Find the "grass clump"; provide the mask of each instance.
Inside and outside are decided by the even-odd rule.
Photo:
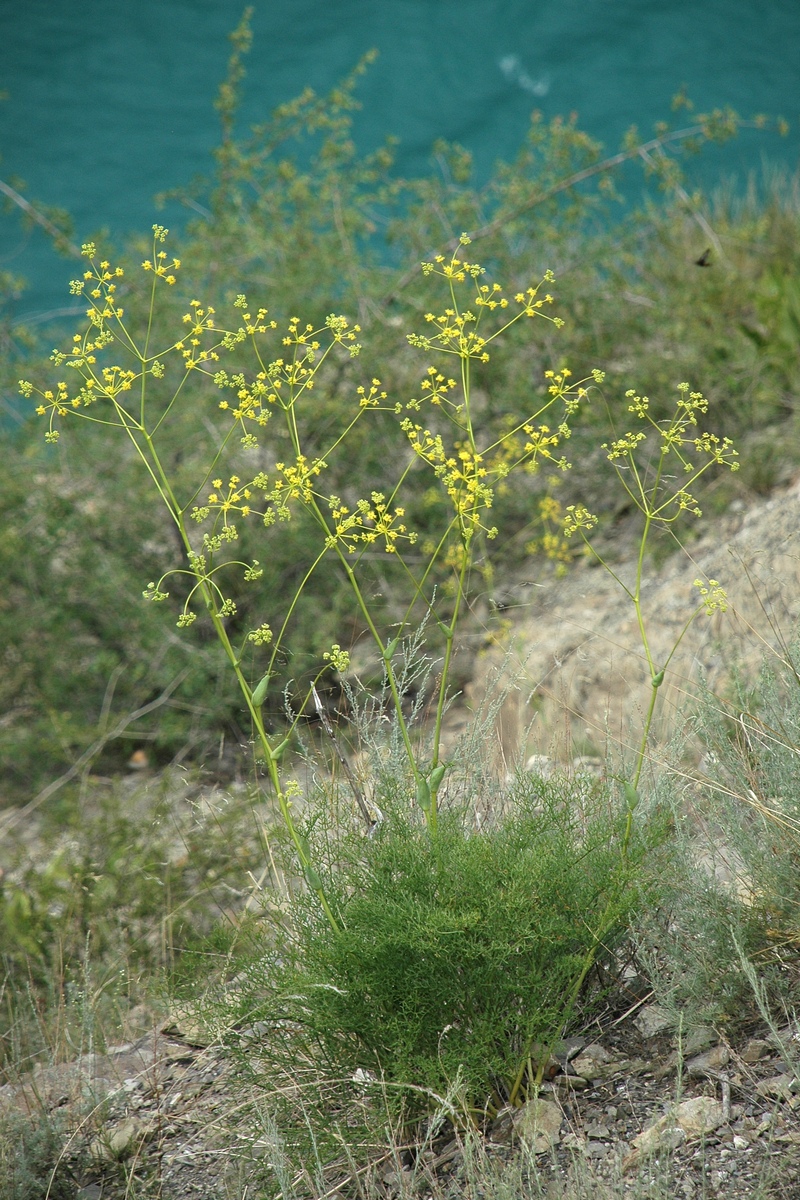
[[[293,1055],[308,1056],[331,1078],[354,1077],[387,1087],[394,1111],[419,1116],[456,1089],[465,1113],[478,1120],[509,1102],[519,1103],[535,1084],[544,1053],[580,1009],[583,1019],[600,996],[597,988],[581,988],[588,963],[610,963],[647,886],[643,868],[649,844],[639,829],[626,855],[622,854],[626,820],[606,783],[589,778],[545,780],[519,776],[502,806],[479,826],[473,806],[443,810],[435,840],[401,805],[387,804],[387,815],[373,836],[318,838],[321,847],[328,840],[326,891],[338,922],[334,929],[311,899],[297,897],[290,932],[275,953],[248,971],[248,997],[266,987],[270,996],[259,1017],[283,1037],[269,1037],[268,1057],[283,1040],[289,1057],[274,1064],[290,1071]]]
[[[74,1161],[65,1162],[63,1149],[67,1136],[67,1122],[62,1115],[41,1113],[36,1121],[21,1113],[5,1117],[0,1124],[0,1193],[5,1200],[77,1200],[79,1186]]]
[[[781,640],[778,650],[767,658],[755,683],[735,676],[731,695],[721,698],[706,692],[701,699],[695,725],[706,748],[705,760],[706,772],[701,782],[703,805],[713,825],[724,832],[723,838],[732,864],[733,886],[748,908],[763,912],[774,965],[793,959],[800,937],[800,879],[797,868],[800,861],[800,677],[798,670],[798,643]]]
[[[688,728],[700,744],[700,768],[660,774],[659,790],[675,814],[668,870],[664,872],[660,905],[640,913],[636,933],[640,960],[663,1005],[693,1021],[729,1024],[753,1012],[754,994],[749,972],[757,970],[761,1001],[788,1014],[794,1006],[798,979],[800,822],[797,797],[800,784],[800,692],[797,667],[797,643],[788,643],[775,627],[779,648],[766,658],[755,681],[734,670],[727,696],[704,691],[698,696]],[[676,744],[671,755],[677,761],[688,756]]]
[[[51,812],[28,829],[6,827],[0,894],[0,1068],[55,1061],[120,1040],[127,1012],[135,1005],[161,1007],[159,978],[169,977],[186,949],[205,941],[217,927],[233,928],[264,865],[264,840],[272,820],[271,813],[255,803],[243,785],[225,795],[191,775],[168,774],[151,781],[85,782],[81,791],[67,789]]]

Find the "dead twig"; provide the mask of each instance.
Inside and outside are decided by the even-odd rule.
[[[164,705],[189,674],[187,667],[173,679],[157,698],[122,717],[112,729],[101,736],[87,749],[63,775],[48,785],[32,800],[25,806],[11,811],[0,826],[0,835],[4,834],[20,820],[34,811],[51,796],[72,779],[111,741],[118,737],[135,721]]]

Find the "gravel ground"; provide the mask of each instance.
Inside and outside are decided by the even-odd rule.
[[[549,1064],[539,1101],[499,1114],[470,1155],[450,1130],[419,1154],[407,1152],[394,1162],[377,1163],[370,1176],[377,1196],[462,1197],[508,1195],[508,1179],[518,1180],[513,1195],[613,1200],[642,1195],[690,1200],[718,1196],[731,1200],[796,1200],[800,1195],[800,1081],[788,1058],[799,1037],[794,1028],[783,1030],[778,1043],[768,1030],[755,1028],[733,1045],[711,1028],[691,1030],[678,1055],[673,1037],[659,1029],[662,1019],[658,1008],[643,1006],[620,1022],[561,1044]],[[38,1068],[32,1075],[0,1089],[0,1115],[15,1109],[39,1119],[44,1111],[62,1116],[70,1130],[62,1163],[63,1176],[76,1178],[80,1200],[117,1200],[130,1195],[176,1200],[197,1196],[230,1200],[259,1195],[248,1182],[269,1150],[253,1115],[265,1107],[250,1074],[243,1079],[240,1063],[218,1045],[196,1045],[207,1039],[189,1022],[173,1022],[134,1041],[60,1066]],[[360,1193],[341,1176],[331,1178],[330,1195],[343,1200]],[[539,1115],[531,1126],[531,1106]]]

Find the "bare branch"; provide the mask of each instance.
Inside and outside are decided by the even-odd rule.
[[[65,773],[42,790],[36,797],[23,807],[11,811],[0,826],[0,834],[4,834],[20,820],[34,811],[52,795],[77,775],[105,746],[109,742],[120,736],[134,722],[165,704],[173,693],[190,673],[187,667],[174,678],[157,698],[122,717],[114,727],[95,741],[76,761]]]
[[[10,200],[26,213],[29,218],[41,227],[56,241],[65,246],[74,257],[80,257],[81,253],[80,248],[66,238],[65,234],[44,215],[40,212],[24,197],[7,183],[0,179],[0,192],[7,196]]]

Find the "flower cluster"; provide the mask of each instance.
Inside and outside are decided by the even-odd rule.
[[[492,508],[494,491],[487,481],[489,472],[484,463],[484,456],[468,444],[456,443],[453,453],[447,453],[441,435],[405,418],[401,425],[415,454],[432,468],[450,500],[463,538],[469,541],[481,524],[479,515],[482,510]],[[496,535],[496,529],[486,529],[487,534],[492,537]]]
[[[89,303],[86,313],[89,325],[83,334],[75,334],[69,351],[54,350],[50,358],[57,367],[64,366],[78,375],[79,381],[73,391],[64,380],[58,383],[56,391],[40,391],[27,381],[20,381],[20,392],[27,397],[37,394],[41,400],[36,409],[38,415],[49,415],[49,429],[45,436],[47,441],[54,442],[60,437],[55,421],[72,413],[130,429],[136,426],[135,418],[125,408],[123,394],[130,391],[145,375],[162,378],[166,369],[160,358],[139,352],[124,323],[124,310],[117,298],[118,282],[124,275],[124,269],[98,257],[96,245],[90,242],[83,245],[82,253],[89,263],[83,276],[70,282],[70,294],[84,297]],[[167,285],[174,285],[181,264],[178,258],[168,259],[166,252],[157,248],[165,240],[168,232],[163,226],[153,225],[153,256],[142,265],[153,277],[153,288],[159,280]],[[138,370],[114,364],[98,366],[98,354],[118,342],[127,356],[132,352],[138,360]],[[95,417],[81,411],[99,402],[107,402],[113,410],[110,417]],[[193,320],[190,342],[199,345],[197,338],[198,320]],[[192,365],[199,356],[187,351],[187,364]],[[204,319],[203,328],[211,327],[207,315],[200,310]],[[165,351],[183,348],[183,343],[176,343]]]
[[[349,323],[345,317],[330,314],[323,327],[316,329],[308,323],[303,328],[298,317],[291,317],[281,344],[294,348],[290,358],[279,357],[264,365],[249,383],[242,371],[230,375],[224,368],[214,371],[213,380],[219,389],[235,392],[235,403],[225,398],[219,404],[220,411],[229,412],[241,429],[241,443],[246,449],[254,448],[259,442],[252,426],[265,427],[271,416],[272,406],[278,406],[287,412],[295,406],[303,394],[313,389],[316,374],[333,346],[344,346],[352,357],[357,356],[361,347],[355,338],[361,327]],[[268,309],[259,307],[254,318],[250,311],[243,312],[244,325],[224,336],[222,344],[229,350],[251,337],[260,362],[261,358],[254,336],[277,328],[276,321],[266,321]],[[358,389],[360,407],[377,407],[386,394],[377,391],[381,381],[374,380],[368,394],[363,387]],[[247,309],[247,298],[240,294],[234,303],[237,308]],[[328,343],[324,349],[321,340],[324,336]]]
[[[425,321],[433,327],[433,331],[425,335],[413,333],[407,335],[408,344],[428,352],[435,350],[455,355],[463,360],[474,359],[484,363],[490,360],[486,347],[522,317],[544,316],[558,327],[564,324],[560,318],[547,316],[544,307],[553,303],[553,296],[548,293],[539,298],[541,286],[554,281],[554,276],[548,271],[537,286],[530,286],[513,297],[518,310],[492,333],[483,336],[479,331],[482,314],[499,310],[505,314],[510,304],[500,284],[487,285],[476,282],[486,273],[480,264],[463,261],[454,252],[449,261],[441,254],[421,265],[424,276],[439,275],[448,281],[452,304],[439,314],[425,312]],[[472,284],[472,296],[468,306],[461,307],[456,300],[456,285]],[[459,239],[461,247],[469,245],[471,239],[463,233]]]
[[[724,613],[728,608],[727,594],[716,579],[708,579],[707,585],[701,578],[696,578],[693,584],[698,590],[706,613],[710,615],[717,611]]]
[[[588,531],[595,527],[598,520],[597,516],[593,514],[583,505],[570,505],[566,507],[563,519],[563,531],[565,537],[569,537],[578,531]]]
[[[406,511],[401,507],[391,508],[382,493],[372,492],[370,501],[359,499],[352,511],[336,496],[330,496],[328,503],[333,523],[333,531],[326,539],[327,548],[334,548],[338,543],[352,554],[360,547],[370,546],[382,539],[386,553],[396,553],[399,539],[413,545],[417,539],[416,532],[408,530],[402,520]]]
[[[428,370],[420,385],[423,394],[421,399],[411,398],[405,406],[409,411],[420,411],[423,401],[427,401],[450,412],[457,418],[461,417],[463,413],[463,404],[454,404],[447,394],[458,386],[455,379],[445,377],[435,369],[432,365]]]
[[[732,471],[739,470],[738,455],[730,440],[707,432],[697,434],[698,416],[708,413],[708,400],[699,392],[691,391],[688,382],[678,386],[678,397],[673,415],[667,420],[657,421],[651,416],[649,397],[639,395],[632,389],[626,392],[629,412],[648,425],[657,434],[659,441],[658,453],[653,463],[640,466],[637,456],[649,436],[643,429],[631,431],[610,443],[602,444],[608,459],[615,468],[624,488],[641,511],[650,513],[651,519],[672,524],[684,511],[698,517],[703,515],[690,488],[713,465],[727,466]],[[673,489],[665,487],[669,457],[676,458],[686,478],[685,483]]]
[[[270,626],[266,623],[262,623],[258,628],[250,631],[247,636],[249,641],[254,644],[260,646],[264,646],[270,643],[274,637]]]
[[[323,659],[328,662],[340,675],[344,675],[348,671],[350,664],[350,656],[348,652],[342,649],[338,643],[333,643],[330,651],[323,652]]]

